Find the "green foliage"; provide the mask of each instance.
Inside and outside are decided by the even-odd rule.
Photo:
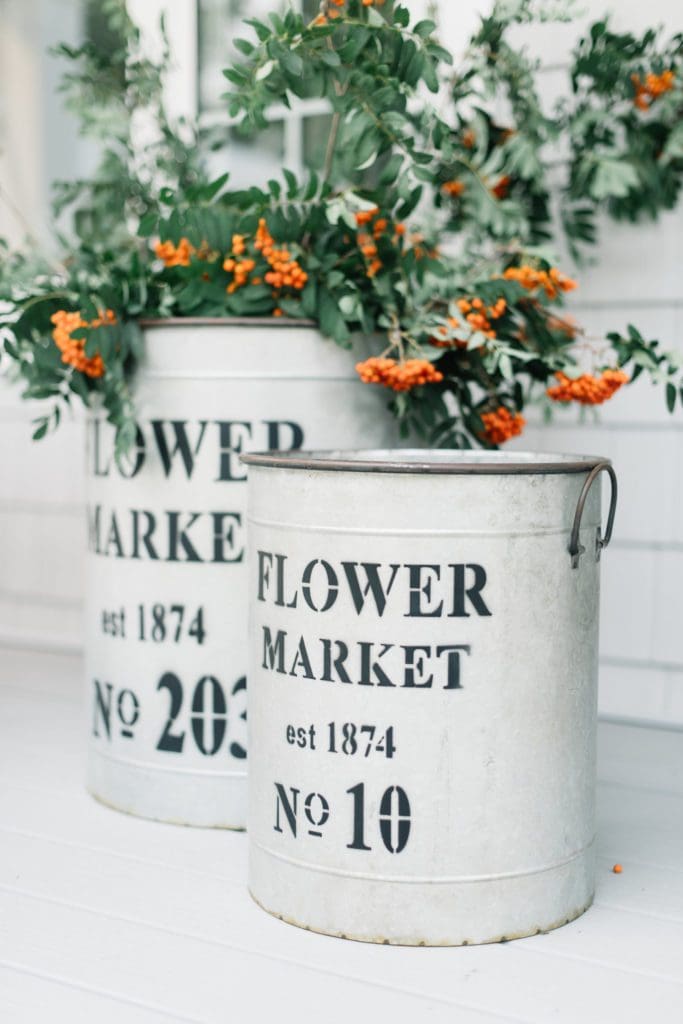
[[[683,34],[662,42],[660,30],[649,29],[640,35],[612,32],[606,19],[593,25],[576,47],[571,75],[571,95],[563,107],[563,116],[572,151],[565,199],[571,204],[589,201],[594,211],[603,207],[613,218],[635,222],[645,217],[654,218],[663,210],[671,209],[678,200],[683,182],[683,132],[681,128],[683,109]],[[654,93],[649,92],[648,83],[653,85]]]
[[[440,43],[433,21],[412,23],[408,9],[392,1],[380,6],[324,1],[311,21],[292,10],[248,21],[249,37],[235,42],[241,59],[226,71],[226,110],[244,133],[265,130],[270,105],[323,97],[330,107],[329,134],[320,172],[296,176],[285,168],[263,187],[232,189],[226,175],[209,181],[198,155],[210,142],[193,125],[170,123],[163,105],[166,52],[157,63],[146,58],[122,0],[108,0],[100,6],[108,27],[107,47],[60,48],[70,65],[63,88],[84,134],[97,141],[102,158],[92,178],[56,186],[55,218],[71,225],[60,237],[60,265],[0,252],[0,300],[6,303],[0,326],[5,353],[23,382],[25,395],[52,403],[36,423],[36,439],[58,425],[62,407],[75,400],[101,404],[117,428],[120,453],[134,440],[134,413],[128,385],[142,353],[141,318],[174,316],[279,316],[311,318],[342,346],[359,333],[375,337],[378,359],[362,372],[391,388],[390,402],[404,429],[441,446],[495,445],[501,439],[489,425],[502,408],[513,418],[560,373],[571,377],[625,366],[634,380],[643,370],[662,385],[670,410],[681,400],[679,362],[631,328],[595,344],[557,310],[572,284],[553,265],[549,151],[564,136],[573,150],[560,210],[565,231],[576,251],[595,240],[597,210],[632,219],[671,206],[678,196],[683,157],[680,121],[680,38],[663,45],[654,31],[639,37],[613,35],[605,22],[596,23],[576,51],[570,99],[549,113],[536,85],[535,64],[509,38],[515,24],[572,17],[571,5],[533,0],[498,0],[480,23],[459,67]],[[53,316],[60,311],[79,312],[83,324],[70,332],[83,349],[77,360],[55,342]],[[665,89],[644,100],[636,84],[670,71]],[[147,125],[144,148],[139,140],[139,124]],[[432,382],[419,383],[425,366]]]

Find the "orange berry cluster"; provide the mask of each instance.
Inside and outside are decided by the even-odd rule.
[[[493,444],[501,444],[513,437],[521,434],[526,422],[523,416],[517,413],[512,413],[503,406],[499,406],[495,411],[481,414],[486,439]]]
[[[291,287],[299,291],[304,288],[308,280],[308,275],[291,255],[286,247],[276,248],[274,240],[267,227],[265,219],[260,218],[254,242],[254,247],[263,257],[272,269],[264,274],[264,281],[276,290],[286,287]]]
[[[80,312],[68,312],[60,309],[52,315],[51,322],[55,325],[52,334],[54,341],[62,353],[62,362],[72,366],[77,370],[92,378],[98,378],[103,376],[105,369],[104,363],[99,353],[91,357],[85,355],[85,340],[72,338],[73,331],[86,327],[98,327],[104,324],[112,324],[117,321],[112,310],[106,310],[97,318],[89,323],[81,318]]]
[[[249,236],[236,233],[232,235],[230,251],[225,257],[222,264],[223,270],[232,275],[232,279],[226,287],[226,291],[231,294],[248,284],[261,285],[264,281],[273,288],[273,298],[278,298],[278,291],[284,288],[292,288],[301,292],[308,280],[308,275],[286,247],[277,247],[267,227],[265,219],[261,218],[254,238],[253,247],[263,257],[269,268],[263,276],[252,276],[258,261],[247,253]],[[163,260],[166,267],[189,266],[192,257],[213,262],[221,257],[219,252],[212,250],[205,242],[197,249],[183,236],[176,247],[170,241],[156,243],[154,251]],[[273,315],[283,316],[281,309],[276,308]],[[207,281],[210,276],[206,273],[201,276]]]
[[[537,269],[528,265],[524,265],[517,267],[510,267],[505,270],[503,276],[507,280],[515,280],[527,290],[535,290],[541,286],[550,300],[556,298],[560,292],[571,291],[577,287],[577,282],[563,274],[558,268],[553,267],[548,271]]]
[[[223,269],[227,272],[233,274],[233,279],[225,290],[230,294],[247,284],[249,277],[256,265],[255,260],[248,257],[241,259],[246,250],[245,236],[238,234],[233,234],[231,242],[231,255],[225,258],[223,262]]]
[[[503,316],[507,309],[507,301],[501,297],[492,306],[486,307],[482,299],[475,297],[471,299],[459,299],[457,304],[467,323],[471,329],[485,334],[487,338],[492,339],[497,335],[490,322]],[[455,330],[462,326],[460,322],[456,317],[449,316],[448,321],[448,327],[442,325],[438,330],[439,338],[431,338],[429,342],[436,347],[445,348],[451,347],[464,348],[468,346],[467,340],[459,339],[448,339],[449,330]]]
[[[380,357],[372,357],[356,365],[356,370],[364,383],[373,383],[380,384],[397,392],[403,392],[408,391],[415,387],[429,383],[437,383],[443,380],[443,374],[429,361],[422,359],[410,359],[400,362],[390,358]]]
[[[458,198],[465,190],[465,183],[458,179],[454,179],[445,182],[442,186],[442,190],[444,193],[452,198]]]
[[[490,321],[498,319],[506,313],[507,305],[506,300],[501,297],[491,306],[487,308],[482,299],[475,297],[471,299],[461,299],[457,301],[458,307],[472,329],[483,333],[489,338],[495,338],[495,332]]]
[[[386,217],[380,216],[380,211],[377,206],[367,210],[360,211],[355,214],[356,225],[360,228],[369,228],[371,231],[359,231],[357,235],[357,242],[363,255],[367,262],[366,274],[370,278],[374,277],[383,266],[378,254],[377,241],[389,230],[389,222]],[[399,238],[405,235],[405,225],[401,223],[395,223],[393,230],[394,236]]]
[[[639,110],[647,110],[652,102],[662,94],[673,89],[675,80],[675,72],[669,69],[660,74],[648,73],[644,83],[638,74],[631,74],[631,80],[635,89],[634,104]]]
[[[171,241],[160,242],[155,245],[154,250],[157,257],[163,260],[166,267],[183,266],[189,266],[191,257],[195,253],[195,249],[186,237],[182,237],[179,242],[177,248]]]
[[[344,7],[345,0],[329,0],[327,14],[320,12],[313,21],[312,25],[325,25],[328,23],[328,19],[335,19],[339,17],[341,12],[338,10],[334,10],[334,7],[339,8]],[[333,4],[333,9],[329,9],[330,4]]]
[[[231,257],[227,257],[222,264],[225,271],[233,274],[233,279],[225,289],[230,294],[247,284],[250,273],[255,269],[255,262],[252,258],[247,258],[243,260],[237,260]]]
[[[574,379],[569,378],[561,371],[554,374],[559,384],[547,389],[548,396],[554,401],[565,402],[575,401],[583,405],[596,405],[601,404],[610,399],[617,390],[629,380],[628,375],[621,370],[613,369],[607,369],[597,378],[590,374],[584,374]]]

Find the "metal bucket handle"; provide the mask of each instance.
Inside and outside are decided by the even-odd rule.
[[[605,461],[596,465],[589,474],[582,489],[577,505],[568,549],[571,557],[571,564],[574,569],[578,568],[581,554],[585,552],[587,548],[580,544],[579,537],[582,517],[585,505],[591,486],[600,473],[604,471],[608,473],[611,483],[611,494],[609,511],[604,538],[599,526],[596,539],[596,560],[600,559],[602,549],[608,546],[611,539],[616,509],[618,488],[616,474],[610,462]]]

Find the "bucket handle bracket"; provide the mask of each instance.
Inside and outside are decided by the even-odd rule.
[[[596,465],[589,474],[582,489],[577,505],[572,528],[568,550],[571,557],[571,565],[573,569],[579,568],[580,556],[587,550],[579,541],[582,516],[589,491],[597,477],[604,471],[610,476],[611,490],[610,504],[604,537],[599,526],[596,539],[596,561],[599,561],[602,549],[607,547],[611,539],[616,509],[618,488],[616,474],[611,463],[605,461]]]

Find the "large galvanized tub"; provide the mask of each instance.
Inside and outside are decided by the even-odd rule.
[[[249,455],[250,648],[250,890],[259,905],[286,921],[325,933],[383,943],[449,945],[501,941],[552,929],[579,916],[592,902],[594,887],[594,818],[599,556],[611,533],[616,493],[613,469],[603,459],[559,455],[377,451]],[[600,473],[612,476],[612,501],[605,538],[601,532]]]
[[[113,459],[113,431],[95,415],[88,425],[88,535],[86,614],[86,658],[89,744],[88,787],[101,801],[138,815],[190,825],[244,827],[246,814],[246,732],[247,610],[245,548],[246,473],[238,454],[253,448],[296,448],[303,444],[392,443],[395,427],[384,397],[360,383],[353,367],[359,353],[340,349],[307,323],[251,319],[245,322],[169,321],[146,328],[146,360],[138,375],[133,396],[139,426],[136,446],[121,466]]]

